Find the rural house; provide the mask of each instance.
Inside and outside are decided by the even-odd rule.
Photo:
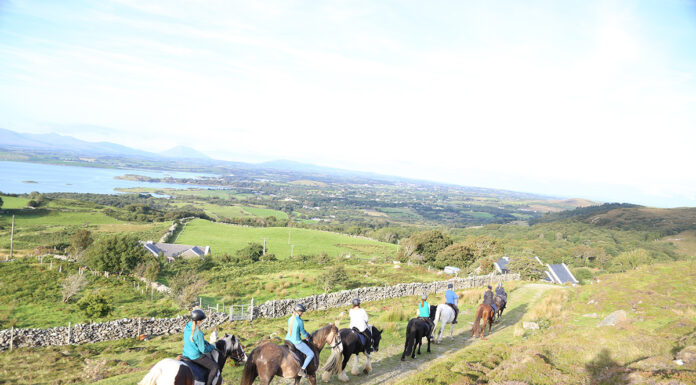
[[[534,257],[542,266],[546,265],[545,276],[545,280],[557,284],[561,284],[570,283],[575,284],[579,283],[570,270],[564,263],[558,264],[544,264],[538,257]],[[510,273],[508,266],[510,258],[506,256],[504,256],[494,263],[497,273],[504,274]]]
[[[210,255],[210,246],[195,246],[158,242],[148,241],[143,243],[143,246],[151,253],[155,256],[157,256],[161,254],[166,257],[169,262],[172,262],[175,258],[180,257],[188,258],[193,257],[199,257],[207,255]]]

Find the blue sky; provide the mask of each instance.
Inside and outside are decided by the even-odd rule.
[[[696,2],[688,0],[636,1],[495,1],[392,1],[147,1],[125,0],[83,1],[0,1],[0,127],[22,132],[57,132],[88,140],[105,140],[154,151],[185,144],[220,159],[258,161],[283,158],[323,165],[454,183],[608,201],[625,201],[661,207],[696,206],[696,177],[692,152],[696,137]]]

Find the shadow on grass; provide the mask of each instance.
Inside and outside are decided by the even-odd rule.
[[[597,356],[585,365],[585,369],[590,378],[590,383],[599,385],[600,384],[629,384],[628,376],[631,371],[612,359],[610,351],[605,348],[600,351]]]

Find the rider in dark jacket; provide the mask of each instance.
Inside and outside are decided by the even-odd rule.
[[[498,310],[497,309],[494,302],[494,294],[492,290],[492,287],[490,285],[486,288],[488,289],[484,294],[483,300],[483,304],[484,304],[490,305],[494,312]]]

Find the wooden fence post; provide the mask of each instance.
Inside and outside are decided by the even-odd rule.
[[[71,343],[71,322],[69,322],[67,332],[67,344],[70,345]]]
[[[10,351],[14,350],[13,349],[13,343],[14,331],[14,327],[11,327],[10,332]]]

